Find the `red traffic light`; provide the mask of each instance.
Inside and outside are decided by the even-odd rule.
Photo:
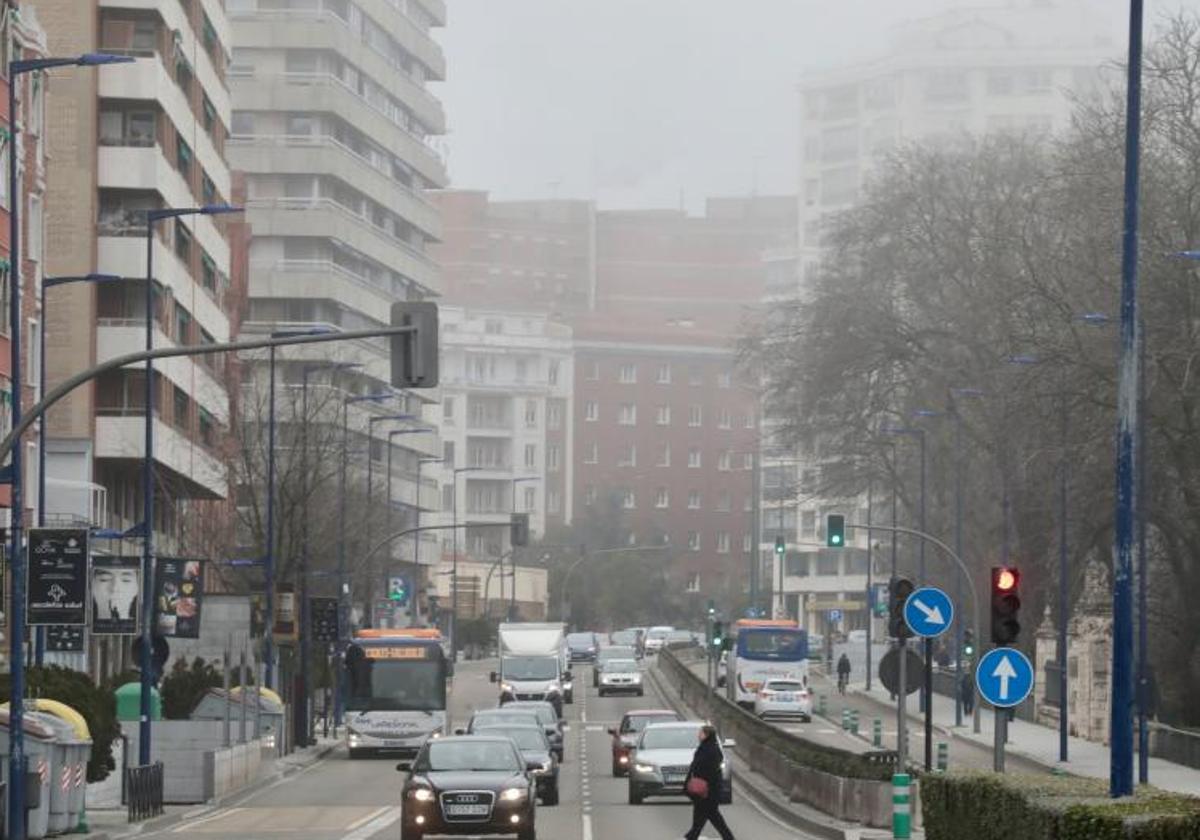
[[[1015,569],[1001,567],[995,570],[994,577],[994,587],[1001,592],[1007,592],[1015,590],[1019,582],[1019,572]]]

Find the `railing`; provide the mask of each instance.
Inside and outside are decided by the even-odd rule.
[[[352,271],[330,260],[281,259],[273,261],[255,262],[251,263],[252,270],[306,273],[326,273],[344,278],[369,290],[391,295],[398,294],[392,287],[392,281],[383,282]]]
[[[129,767],[126,771],[126,787],[129,822],[136,822],[163,814],[163,763],[157,762],[150,765]]]

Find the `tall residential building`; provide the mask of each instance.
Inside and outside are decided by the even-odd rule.
[[[570,520],[572,513],[571,489],[574,467],[572,456],[573,353],[571,329],[540,314],[451,304],[441,307],[442,351],[442,401],[440,426],[443,450],[440,471],[443,496],[441,522],[450,524],[457,497],[458,520],[504,525],[513,512],[529,513],[533,539]],[[459,553],[490,563],[510,551],[507,528],[474,529],[458,536]],[[443,551],[452,557],[453,538],[448,533],[442,537]],[[465,615],[472,614],[468,604],[461,603]]]
[[[135,57],[135,62],[57,75],[49,97],[48,126],[52,164],[47,170],[48,225],[53,226],[53,247],[46,250],[46,275],[79,275],[97,271],[129,278],[118,282],[80,283],[47,291],[48,380],[52,383],[93,364],[144,347],[147,210],[225,203],[231,195],[231,175],[224,156],[231,110],[225,79],[231,31],[219,0],[39,0],[33,5],[46,25],[52,55],[71,55],[99,51]],[[218,355],[157,362],[154,377],[155,534],[158,553],[186,552],[210,558],[225,550],[226,527],[214,527],[213,517],[229,489],[222,446],[230,415],[225,360]],[[50,518],[127,530],[141,523],[145,373],[139,366],[115,371],[80,389],[51,413],[47,510]],[[229,290],[231,252],[224,218],[192,216],[160,222],[154,229],[153,341],[156,347],[230,340],[230,313],[239,306]],[[136,554],[141,545],[113,543],[107,549]]]
[[[283,329],[351,330],[388,324],[392,302],[436,297],[442,289],[438,269],[427,248],[441,237],[440,214],[425,192],[446,185],[445,165],[434,144],[446,129],[443,108],[427,84],[445,78],[445,59],[432,31],[446,23],[444,0],[231,0],[227,4],[236,43],[230,75],[234,110],[229,154],[232,165],[246,175],[247,217],[250,227],[248,305],[243,332],[259,333]],[[368,418],[400,413],[422,420],[422,400],[438,397],[414,392],[389,402],[351,402],[345,418],[353,433],[351,452],[371,452],[369,469],[356,454],[351,460],[353,487],[369,472],[391,489],[373,493],[376,503],[390,497],[406,516],[436,508],[438,496],[430,472],[417,488],[415,460],[441,451],[435,434],[387,435],[400,427],[374,423]],[[314,374],[313,380],[350,398],[390,391],[389,342],[374,340],[344,345],[289,349],[278,353],[278,381],[285,387],[302,383],[305,371],[331,356],[348,367]],[[410,563],[416,550],[409,540],[392,545],[389,566]],[[382,593],[382,575],[368,586],[355,588],[359,602]],[[394,445],[393,474],[384,480],[390,439]],[[266,373],[260,364],[252,379],[261,383]],[[436,562],[432,549],[419,558],[424,563]]]

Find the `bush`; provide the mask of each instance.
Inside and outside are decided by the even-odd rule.
[[[103,781],[116,766],[112,753],[112,742],[121,735],[116,716],[115,697],[110,689],[95,686],[87,674],[58,666],[50,666],[26,668],[26,696],[56,700],[73,708],[84,717],[93,741],[91,755],[87,768],[87,782]],[[1,674],[0,679],[0,696],[5,702],[11,699],[10,674]]]
[[[1153,788],[1139,788],[1133,797],[1109,800],[1104,780],[1070,777],[1002,775],[956,771],[948,774],[925,774],[921,780],[922,815],[928,840],[1009,840],[1015,836],[1027,840],[1194,840],[1200,836],[1200,799],[1167,793]]]
[[[194,659],[189,667],[184,656],[176,661],[169,674],[163,679],[161,689],[162,711],[164,719],[180,720],[188,719],[200,701],[211,688],[223,687],[223,675],[213,665],[198,657]]]

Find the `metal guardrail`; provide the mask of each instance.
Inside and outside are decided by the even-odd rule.
[[[135,822],[163,814],[164,777],[162,761],[150,765],[129,767],[126,771],[126,788],[128,808],[128,822]]]

